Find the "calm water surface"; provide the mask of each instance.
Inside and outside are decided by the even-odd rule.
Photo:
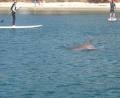
[[[17,20],[16,25],[23,25],[42,24],[43,26],[42,28],[26,29],[0,29],[0,98],[120,98],[120,21],[114,22],[108,22],[107,19],[108,15],[104,14],[85,14],[63,15],[51,15],[25,14],[27,15],[17,14]],[[74,51],[67,49],[69,48],[83,43],[90,37],[92,37],[92,41],[93,45],[98,49],[94,51]],[[11,24],[11,16],[4,14],[0,14],[0,19],[4,19],[4,23],[0,23],[0,25],[7,25]]]

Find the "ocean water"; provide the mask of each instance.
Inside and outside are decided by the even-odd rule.
[[[108,14],[103,13],[99,14],[95,13],[81,14],[56,14],[52,15],[48,14],[17,14],[16,25],[29,25],[40,24],[44,26],[40,28],[26,29],[0,29],[0,98],[120,98],[120,21],[112,22],[107,21]],[[93,51],[74,51],[69,48],[73,47],[78,46],[85,42],[92,37],[92,43],[97,49]],[[0,25],[11,25],[11,16],[6,14],[0,14],[0,19],[5,21],[0,23]]]

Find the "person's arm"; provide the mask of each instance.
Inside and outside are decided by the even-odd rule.
[[[116,10],[116,4],[114,2],[114,7]]]
[[[13,6],[13,11],[16,12],[16,5]]]
[[[11,8],[11,12],[16,12],[16,4],[13,4]]]

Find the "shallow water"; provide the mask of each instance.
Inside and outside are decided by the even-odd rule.
[[[114,22],[108,22],[107,19],[108,15],[104,14],[85,14],[63,15],[51,15],[25,14],[27,15],[21,14],[17,14],[17,20],[16,25],[23,25],[42,24],[43,26],[42,28],[26,29],[0,29],[0,98],[120,98],[120,61],[120,21]],[[66,48],[77,46],[84,43],[88,38],[92,38],[92,44],[98,49],[94,51],[73,51]],[[0,25],[10,25],[11,21],[11,16],[4,14],[0,14],[0,19],[4,19],[4,23],[0,23]]]

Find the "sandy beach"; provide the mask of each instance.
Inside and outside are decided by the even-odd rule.
[[[61,2],[57,3],[53,2],[47,3],[43,2],[45,3],[36,4],[36,7],[34,3],[28,3],[22,2],[18,2],[17,5],[18,8],[21,7],[19,10],[19,12],[29,12],[33,11],[44,12],[50,13],[55,12],[87,12],[85,11],[94,12],[94,11],[98,12],[102,11],[103,12],[109,12],[109,3],[92,3],[76,2]],[[0,5],[0,12],[6,12],[10,11],[10,7],[12,4],[12,2],[1,2]],[[120,3],[116,3],[116,10],[119,11]]]

